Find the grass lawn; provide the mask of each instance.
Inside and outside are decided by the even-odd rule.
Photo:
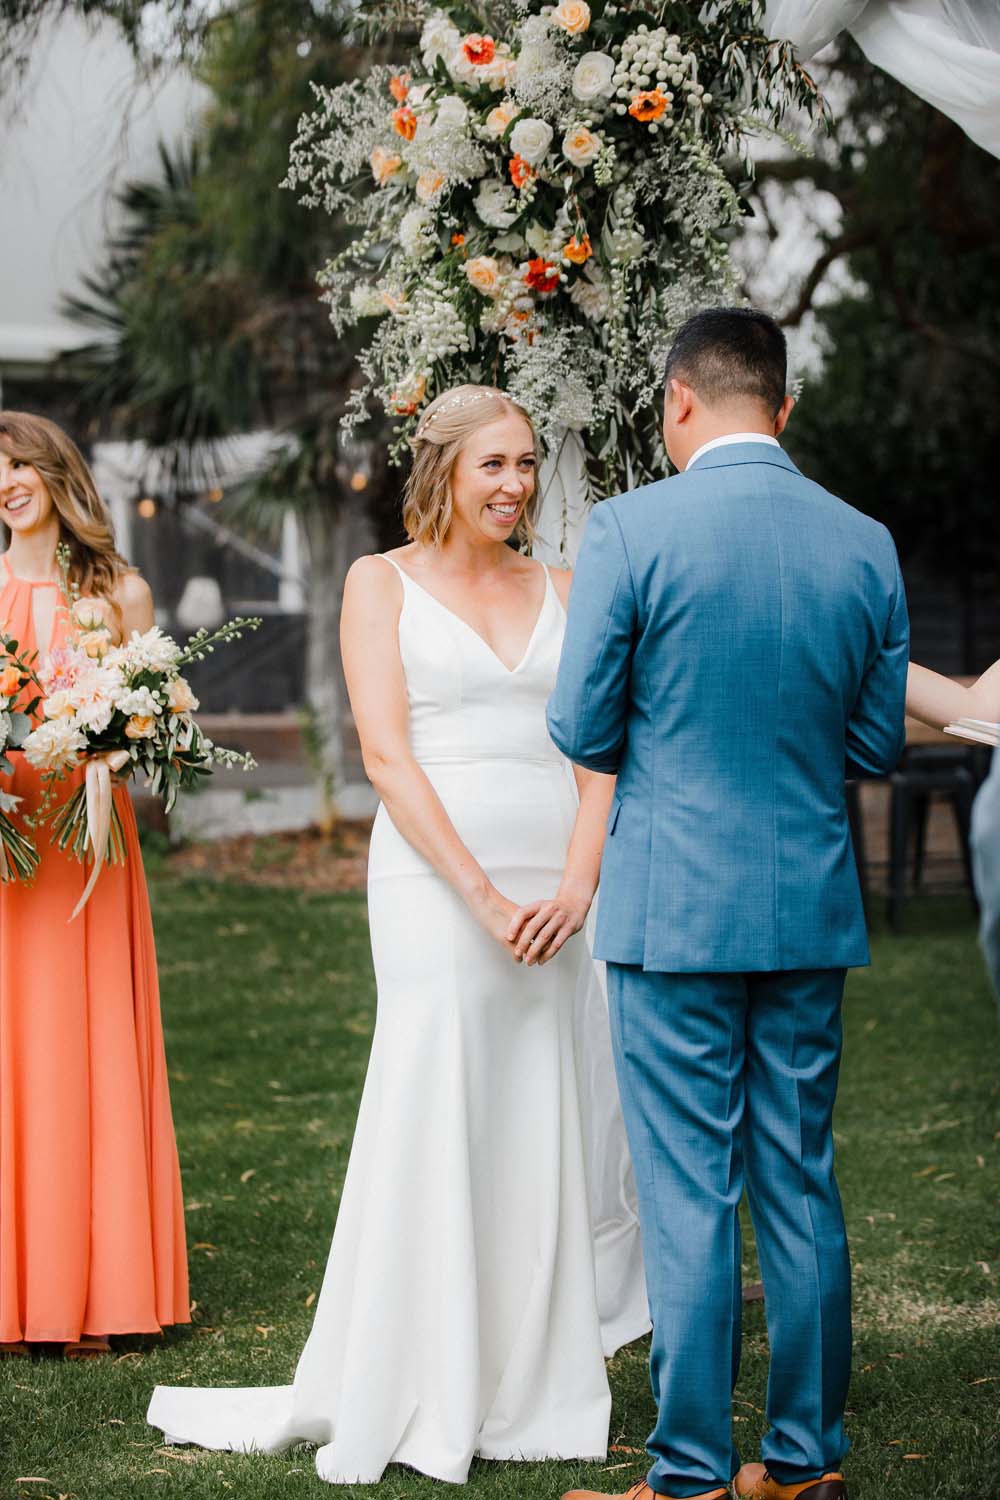
[[[327,1496],[305,1448],[283,1457],[222,1455],[161,1447],[143,1417],[154,1383],[275,1384],[289,1380],[309,1325],[337,1207],[369,1045],[374,996],[362,898],[162,876],[153,881],[165,1020],[187,1203],[194,1324],[160,1338],[121,1341],[112,1360],[74,1366],[49,1357],[0,1365],[0,1498],[99,1500],[130,1496]],[[1000,1140],[997,1021],[964,903],[939,900],[908,908],[908,936],[877,939],[874,968],[851,975],[846,1011],[847,1043],[837,1124],[839,1161],[856,1273],[856,1360],[851,1399],[849,1472],[854,1500],[997,1500],[1000,1495]],[[653,1422],[644,1344],[619,1353],[611,1365],[613,1451],[606,1464],[474,1465],[469,1495],[554,1497],[577,1483],[620,1491],[644,1473],[643,1441]],[[745,1355],[735,1411],[745,1456],[754,1457],[763,1422],[766,1352],[763,1309],[751,1304],[745,1321]],[[379,1500],[439,1495],[442,1487],[394,1467],[378,1492]]]

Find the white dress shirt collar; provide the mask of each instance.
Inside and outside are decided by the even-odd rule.
[[[741,432],[720,436],[707,442],[697,449],[688,461],[685,469],[690,469],[697,460],[711,450],[725,445],[751,443],[759,443],[772,445],[781,448],[776,438],[757,432]]]

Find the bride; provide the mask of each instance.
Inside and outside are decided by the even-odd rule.
[[[246,1390],[157,1387],[148,1417],[169,1439],[218,1448],[276,1451],[303,1440],[318,1444],[316,1471],[329,1483],[375,1483],[391,1461],[443,1480],[465,1482],[473,1454],[492,1459],[602,1458],[606,1450],[611,1403],[603,1359],[649,1327],[629,1161],[615,1089],[603,996],[581,932],[594,896],[613,778],[571,769],[548,738],[544,715],[559,661],[570,575],[522,555],[507,544],[530,537],[536,489],[536,440],[523,409],[494,388],[462,385],[431,402],[420,421],[403,510],[410,545],[354,563],[344,589],[342,637],[345,674],[368,774],[381,799],[369,853],[369,916],[379,1004],[372,1053],[329,1261],[312,1330],[290,1388]]]

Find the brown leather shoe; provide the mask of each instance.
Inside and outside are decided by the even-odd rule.
[[[562,1496],[562,1500],[674,1500],[672,1497],[653,1491],[646,1481],[641,1481],[634,1485],[623,1495],[612,1495],[586,1490],[579,1490],[567,1492]],[[723,1486],[690,1498],[693,1500],[728,1500],[729,1493],[727,1487]]]
[[[848,1500],[848,1493],[843,1474],[836,1472],[829,1472],[821,1476],[792,1484],[782,1485],[768,1473],[764,1465],[760,1463],[749,1463],[742,1466],[734,1481],[734,1490],[738,1500],[800,1500]]]

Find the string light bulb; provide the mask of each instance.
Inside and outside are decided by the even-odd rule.
[[[137,507],[138,513],[143,519],[149,519],[155,516],[157,509],[156,501],[152,497],[146,496],[139,500]]]

